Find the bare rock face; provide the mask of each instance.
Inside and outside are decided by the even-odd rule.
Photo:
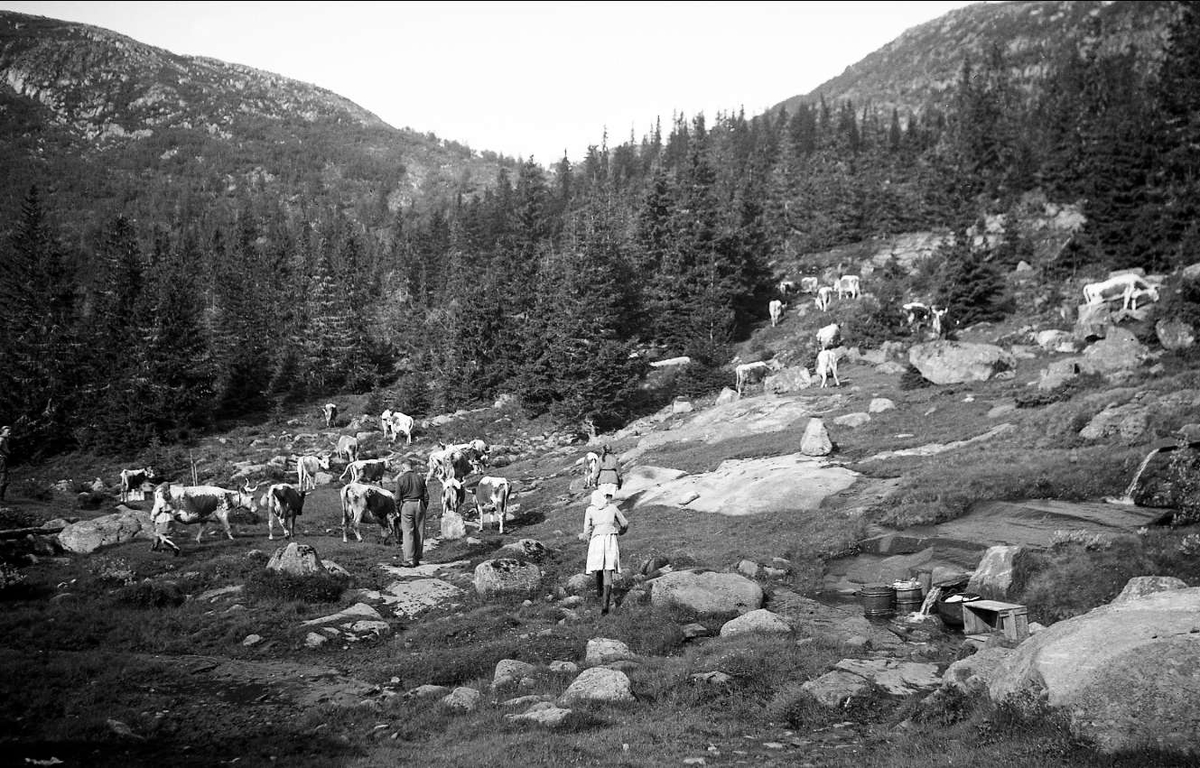
[[[540,584],[542,576],[540,568],[534,564],[511,558],[498,558],[480,563],[476,568],[474,574],[474,585],[478,594],[485,597],[501,594],[528,594],[537,589]]]
[[[680,608],[700,616],[706,615],[741,614],[760,608],[763,604],[764,594],[762,589],[757,583],[738,574],[732,573],[678,571],[663,575],[648,582],[651,592],[651,603],[656,606]]]
[[[940,340],[912,346],[909,352],[909,361],[925,379],[940,385],[989,380],[998,374],[1012,369],[1015,365],[1015,359],[1011,353],[995,345]]]
[[[1154,748],[1200,756],[1200,730],[1195,727],[1200,711],[1200,587],[1167,590],[1097,608],[1089,613],[1053,624],[1019,645],[988,686],[992,700],[1044,700],[1051,706],[1068,710],[1074,733],[1093,742],[1104,752]]]
[[[122,508],[122,511],[91,520],[68,524],[58,535],[58,541],[66,551],[78,554],[88,554],[100,548],[128,542],[140,537],[145,538],[153,530],[148,512]]]

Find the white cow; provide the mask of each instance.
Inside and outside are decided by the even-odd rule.
[[[597,486],[599,475],[599,466],[600,458],[598,454],[594,452],[588,452],[585,457],[584,462],[585,469],[584,484],[584,489],[593,488]]]
[[[798,291],[799,287],[795,281],[789,279],[785,279],[779,282],[777,287],[779,294],[785,298]]]
[[[822,388],[826,388],[828,376],[832,375],[835,386],[840,386],[840,382],[837,374],[837,368],[838,354],[836,349],[827,349],[820,350],[817,356],[817,365],[816,363],[817,374],[820,378]]]
[[[780,369],[781,364],[773,360],[769,362],[762,361],[738,365],[735,370],[735,385],[738,396],[742,395],[745,387],[763,382],[770,373]]]
[[[844,275],[836,282],[836,288],[839,300],[848,296],[853,299],[859,298],[860,294],[860,278],[855,275]]]
[[[253,513],[257,511],[258,505],[252,494],[258,488],[247,483],[242,489],[234,491],[215,486],[187,486],[164,483],[155,488],[151,519],[155,522],[156,534],[152,549],[157,549],[161,543],[178,550],[165,531],[172,519],[185,525],[198,524],[197,543],[201,542],[207,522],[214,517],[221,523],[228,538],[233,539],[228,516],[231,510],[238,507],[245,507]],[[161,519],[162,531],[158,530]]]
[[[822,286],[817,289],[815,302],[818,309],[824,312],[828,310],[832,300],[833,288],[829,286]]]
[[[391,432],[391,424],[393,412],[389,407],[382,412],[380,417],[382,430],[386,439],[393,439],[393,436]]]
[[[465,489],[463,483],[456,478],[450,477],[441,481],[442,489],[441,497],[442,513],[444,515],[449,512],[457,514],[465,498]]]
[[[353,461],[348,464],[339,479],[345,480],[348,474],[350,483],[361,483],[370,482],[381,483],[395,455],[380,459],[362,459]]]
[[[840,340],[840,326],[835,323],[823,327],[819,329],[816,336],[820,350],[836,346]]]
[[[505,478],[486,476],[481,478],[474,491],[476,509],[479,514],[479,529],[483,530],[486,510],[490,508],[493,509],[498,519],[499,533],[503,534],[510,490],[509,481]]]
[[[322,407],[322,411],[327,429],[328,428],[332,428],[338,416],[338,406],[334,403],[327,403]]]
[[[415,424],[415,418],[398,411],[392,411],[389,420],[389,424],[385,429],[385,435],[393,442],[401,433],[405,436],[407,445],[412,443],[412,434]]]
[[[355,436],[343,435],[338,440],[335,452],[338,456],[350,462],[356,461],[358,456],[359,448],[359,442]]]
[[[1103,303],[1116,298],[1117,291],[1123,298],[1122,309],[1136,309],[1137,299],[1143,296],[1150,296],[1152,301],[1158,301],[1159,296],[1157,287],[1135,273],[1124,273],[1110,277],[1106,280],[1085,285],[1083,289],[1084,300],[1088,304],[1096,304]],[[1113,293],[1111,298],[1106,294]]]
[[[781,319],[785,310],[787,305],[783,302],[778,300],[772,300],[769,304],[769,311],[772,327],[776,327]]]
[[[800,288],[802,292],[811,294],[816,293],[819,287],[819,279],[816,277],[803,277],[800,282]]]
[[[948,307],[939,309],[935,306],[930,308],[930,316],[932,320],[932,328],[937,337],[941,338],[946,330],[944,318],[948,311]]]
[[[297,466],[297,484],[301,491],[311,490],[316,488],[315,476],[318,470],[323,469],[328,470],[330,466],[330,459],[329,455],[316,456],[296,456]]]

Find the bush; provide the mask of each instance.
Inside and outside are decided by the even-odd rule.
[[[306,603],[329,603],[337,601],[349,586],[348,580],[344,577],[331,574],[314,574],[299,576],[274,571],[263,570],[251,573],[246,584],[246,594],[254,598],[284,601],[300,601]]]
[[[186,599],[186,595],[181,587],[174,582],[147,579],[140,582],[124,586],[117,591],[116,595],[117,601],[141,608],[154,608],[175,607],[181,605]]]

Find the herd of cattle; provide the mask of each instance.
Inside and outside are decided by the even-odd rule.
[[[785,278],[776,285],[780,297],[769,301],[768,311],[772,328],[782,322],[790,299],[797,294],[813,294],[819,311],[828,312],[835,292],[839,300],[860,298],[861,281],[858,275],[843,275],[831,284],[822,286],[817,277],[805,277],[798,282]],[[1135,272],[1123,272],[1098,282],[1086,284],[1082,290],[1085,303],[1094,306],[1121,298],[1123,310],[1136,310],[1140,299],[1159,300],[1158,286]],[[948,328],[946,317],[948,308],[911,300],[902,306],[905,322],[914,335],[921,335],[928,329],[937,338],[944,338]],[[841,386],[837,373],[838,352],[841,330],[838,324],[830,324],[817,331],[818,352],[815,369],[823,388],[832,377],[835,386]],[[783,365],[775,360],[738,364],[735,369],[735,386],[738,396],[742,395],[746,387],[764,382],[767,376],[781,369]]]
[[[302,513],[306,498],[316,489],[318,471],[329,470],[334,456],[346,461],[340,479],[346,481],[340,491],[342,540],[347,543],[350,533],[361,542],[360,526],[364,520],[379,524],[382,540],[399,542],[399,504],[394,493],[382,486],[386,479],[401,464],[396,451],[383,458],[358,459],[359,443],[355,436],[341,435],[331,453],[296,457],[297,484],[273,483],[257,496],[259,486],[246,483],[235,491],[212,485],[184,485],[162,481],[150,467],[120,471],[120,500],[127,501],[135,490],[152,489],[153,501],[151,516],[154,527],[152,550],[167,548],[178,554],[180,549],[170,537],[171,523],[198,524],[196,540],[200,544],[208,521],[219,521],[228,539],[234,539],[228,517],[234,509],[245,508],[254,514],[263,508],[267,517],[269,540],[274,540],[276,523],[286,539],[296,533],[296,520]],[[425,481],[438,480],[441,486],[441,513],[459,513],[469,492],[473,495],[480,530],[490,509],[495,514],[502,534],[511,490],[508,479],[484,475],[489,459],[489,446],[481,439],[458,444],[439,444],[427,457]],[[393,443],[403,434],[407,445],[412,443],[414,418],[389,408],[380,416],[383,436]],[[321,408],[326,427],[335,427],[338,414],[337,404],[328,403]],[[478,481],[468,481],[473,474],[479,476]]]

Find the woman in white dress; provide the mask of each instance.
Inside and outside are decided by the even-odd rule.
[[[588,541],[588,549],[585,573],[596,573],[597,595],[602,599],[602,615],[609,612],[613,574],[620,571],[620,553],[617,537],[625,532],[629,523],[612,499],[612,491],[605,489],[598,489],[591,494],[591,502],[586,511],[582,538]]]

